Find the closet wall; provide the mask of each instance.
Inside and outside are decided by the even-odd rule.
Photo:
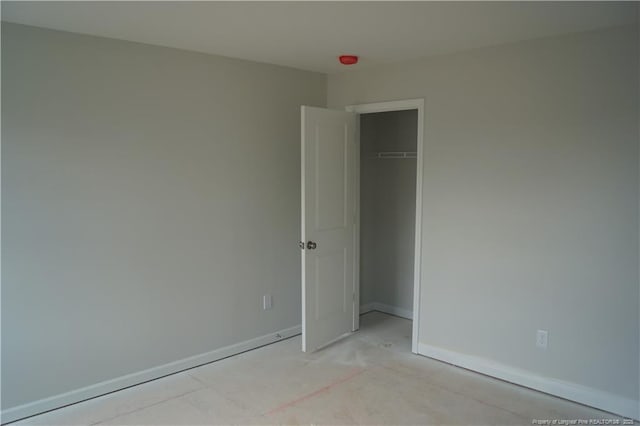
[[[545,391],[631,417],[638,414],[640,359],[638,240],[639,218],[639,80],[640,28],[635,25],[513,43],[328,76],[328,108],[398,99],[425,98],[422,209],[422,265],[419,336],[419,351],[449,361],[471,360],[477,370],[498,376],[518,371],[518,382]],[[550,330],[550,348],[543,354],[535,348],[536,329]]]
[[[377,153],[398,152],[415,152],[417,142],[417,110],[366,114],[360,116],[361,160],[361,246],[360,297],[362,310],[377,309],[408,317],[412,314],[413,295],[414,240],[415,220],[416,158],[378,158]]]

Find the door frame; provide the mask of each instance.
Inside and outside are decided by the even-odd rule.
[[[357,113],[356,130],[356,150],[358,157],[355,169],[356,223],[354,229],[355,252],[354,308],[353,331],[359,329],[360,299],[360,165],[360,114],[409,110],[417,110],[418,115],[417,122],[417,145],[416,188],[415,236],[414,259],[414,284],[412,330],[412,352],[418,355],[418,347],[420,316],[421,273],[422,227],[422,195],[424,144],[423,130],[424,124],[424,98],[411,99],[360,104],[346,106],[345,111]]]

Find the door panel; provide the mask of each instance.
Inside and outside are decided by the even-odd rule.
[[[316,127],[317,133],[315,137],[314,146],[316,151],[315,184],[316,195],[315,199],[316,223],[315,229],[319,231],[345,227],[347,223],[346,217],[348,184],[346,163],[348,154],[348,139],[345,134],[346,129],[339,123],[329,122],[322,126]],[[332,168],[326,167],[333,164]]]
[[[347,249],[342,249],[315,256],[316,267],[315,286],[316,299],[314,320],[323,320],[333,315],[343,315],[347,310],[346,301],[349,284],[347,277]]]
[[[355,255],[354,221],[355,217],[355,160],[355,114],[346,112],[302,106],[302,241],[306,242],[302,254],[302,305],[303,351],[313,351],[352,331],[352,321],[354,313]]]

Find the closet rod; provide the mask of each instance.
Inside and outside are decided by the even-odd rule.
[[[417,158],[417,152],[413,151],[383,151],[374,153],[373,158],[382,159],[413,159]]]

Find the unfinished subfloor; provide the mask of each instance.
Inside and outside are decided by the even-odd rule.
[[[491,378],[410,353],[411,321],[376,312],[361,316],[361,330],[353,335],[316,353],[303,354],[299,336],[181,373],[21,421],[15,424],[54,425],[194,425],[217,424],[416,424],[531,425],[533,419],[619,419],[610,414]]]

